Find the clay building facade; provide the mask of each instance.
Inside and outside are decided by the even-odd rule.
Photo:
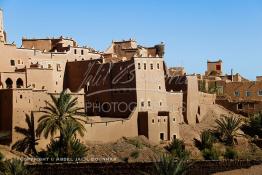
[[[234,74],[232,69],[230,74],[222,74],[222,60],[217,61],[207,61],[207,70],[205,75],[198,75],[198,83],[200,91],[212,93],[217,95],[216,102],[217,103],[234,112],[239,113],[246,116],[249,116],[262,111],[262,85],[260,79],[258,75],[256,81],[251,81],[243,77],[238,73]],[[216,71],[218,67],[219,71]]]
[[[9,145],[21,138],[21,135],[16,134],[14,130],[15,126],[26,127],[25,118],[25,114],[30,114],[32,111],[35,115],[35,122],[41,115],[41,108],[46,105],[45,101],[50,101],[50,94],[58,94],[65,89],[74,96],[78,96],[78,107],[84,107],[84,112],[89,118],[85,124],[87,133],[81,141],[100,141],[102,142],[113,141],[124,136],[129,137],[144,135],[154,142],[169,141],[175,138],[179,138],[179,134],[178,125],[182,117],[182,102],[183,94],[180,92],[167,92],[165,86],[164,44],[163,43],[150,47],[139,46],[134,40],[120,41],[112,42],[112,45],[104,52],[99,52],[92,48],[86,46],[82,47],[78,46],[74,40],[62,37],[57,38],[35,39],[23,38],[21,47],[18,47],[14,44],[8,44],[3,33],[4,27],[1,25],[0,32],[1,39],[0,46],[0,78],[1,82],[0,97],[0,131],[6,131],[11,133],[10,137],[7,141]],[[124,105],[131,105],[129,109],[124,111],[120,108],[116,110],[111,110],[111,103],[116,103]],[[103,104],[104,110],[97,111]],[[39,146],[43,146],[48,142],[44,141]],[[93,105],[99,105],[93,110]],[[0,24],[3,23],[1,15]]]

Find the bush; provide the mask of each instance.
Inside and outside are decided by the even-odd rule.
[[[202,154],[205,160],[219,160],[219,154],[217,150],[213,148],[209,149],[206,149],[202,150]]]
[[[234,159],[238,158],[238,155],[237,151],[232,148],[228,147],[230,148],[226,148],[226,150],[224,154],[224,158],[227,159]]]
[[[253,115],[248,122],[245,123],[241,129],[247,134],[253,137],[256,135],[260,138],[262,138],[262,113],[258,113],[258,114]]]
[[[164,148],[174,156],[180,159],[182,159],[186,158],[186,159],[190,156],[190,152],[186,150],[185,149],[185,145],[184,141],[178,139],[174,139],[169,145]]]
[[[132,158],[137,159],[138,158],[140,154],[139,151],[133,151],[130,155]]]
[[[201,133],[200,138],[200,140],[194,139],[195,145],[199,150],[207,149],[211,149],[213,146],[214,141],[214,137],[211,131],[209,130],[205,130]]]
[[[135,147],[140,149],[144,147],[145,145],[139,140],[135,138],[133,139],[131,139],[123,138],[126,139],[127,143],[128,143],[135,146]]]

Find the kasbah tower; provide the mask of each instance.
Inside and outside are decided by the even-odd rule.
[[[79,46],[76,41],[71,38],[62,37],[54,38],[22,38],[22,44],[19,48],[14,44],[8,43],[3,21],[3,11],[0,10],[0,122],[0,131],[11,133],[10,137],[3,144],[11,145],[22,137],[14,131],[15,126],[26,127],[25,114],[33,113],[36,122],[42,114],[40,109],[46,106],[46,101],[51,101],[50,94],[58,95],[61,91],[65,90],[73,96],[78,98],[78,107],[84,108],[80,112],[89,118],[83,124],[87,131],[81,142],[92,141],[107,142],[114,141],[122,137],[132,137],[143,135],[153,142],[170,141],[175,138],[180,138],[179,127],[180,123],[194,124],[201,121],[209,109],[214,107],[216,95],[200,92],[198,86],[198,77],[194,75],[187,75],[180,69],[178,75],[173,75],[171,70],[167,66],[164,60],[164,44],[160,43],[150,47],[141,46],[133,39],[113,41],[106,51],[101,52],[86,46]],[[49,140],[41,139],[40,148],[45,147]],[[112,104],[117,105],[113,109]]]

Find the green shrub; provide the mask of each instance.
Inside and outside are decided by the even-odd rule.
[[[186,159],[190,156],[190,152],[185,149],[185,144],[183,140],[175,139],[174,139],[169,145],[165,147],[167,151],[173,155],[173,156],[178,158],[181,159]]]
[[[130,155],[132,158],[137,159],[139,157],[140,153],[139,151],[133,151]]]
[[[213,148],[209,149],[205,149],[201,151],[203,156],[205,160],[219,160],[219,154],[217,150]]]
[[[246,122],[245,123],[242,127],[241,129],[246,133],[244,134],[247,134],[253,137],[256,135],[260,138],[262,138],[262,114],[261,112],[257,114],[256,114],[251,117],[250,116],[250,120]]]
[[[229,147],[227,148],[226,149],[226,150],[224,154],[224,158],[227,159],[234,159],[238,158],[238,154],[237,151],[230,147]]]
[[[211,149],[213,146],[214,141],[214,137],[211,131],[209,130],[206,130],[202,131],[202,132],[200,136],[200,140],[194,139],[194,143],[196,147],[200,150],[207,149]]]
[[[136,139],[126,139],[126,141],[130,144],[135,146],[135,147],[140,149],[144,147],[145,146],[140,140]]]

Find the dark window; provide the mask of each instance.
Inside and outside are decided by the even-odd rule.
[[[21,78],[18,78],[16,82],[16,87],[19,88],[23,87],[23,82]]]
[[[77,54],[77,49],[74,49],[74,54]]]
[[[21,94],[20,97],[21,100],[23,98]]]
[[[154,123],[154,119],[152,119],[152,123]]]
[[[252,95],[252,94],[250,91],[246,91],[246,96],[248,97]]]
[[[160,133],[160,140],[164,140],[164,133]]]
[[[175,122],[175,118],[173,118],[174,123]]]
[[[148,102],[148,106],[151,106],[151,102],[149,100]]]
[[[158,62],[157,65],[157,69],[160,69],[160,66]]]
[[[84,55],[84,50],[81,50],[81,55]]]
[[[144,70],[146,70],[146,63],[144,63]]]
[[[150,64],[150,67],[152,71],[153,69],[153,64]]]
[[[176,135],[173,135],[173,140],[177,139],[176,138]]]
[[[216,70],[219,71],[221,70],[221,65],[216,65]]]
[[[5,82],[6,84],[6,88],[12,88],[13,82],[10,78],[7,78]]]
[[[241,103],[237,104],[237,110],[243,110],[243,105],[244,104]]]
[[[15,60],[10,60],[10,62],[11,66],[15,66]]]
[[[237,98],[238,97],[240,96],[240,92],[239,91],[235,91],[234,94]]]
[[[141,69],[141,66],[139,62],[138,65],[138,69]]]
[[[251,103],[247,106],[249,106],[249,109],[255,109],[255,104],[253,103]]]

